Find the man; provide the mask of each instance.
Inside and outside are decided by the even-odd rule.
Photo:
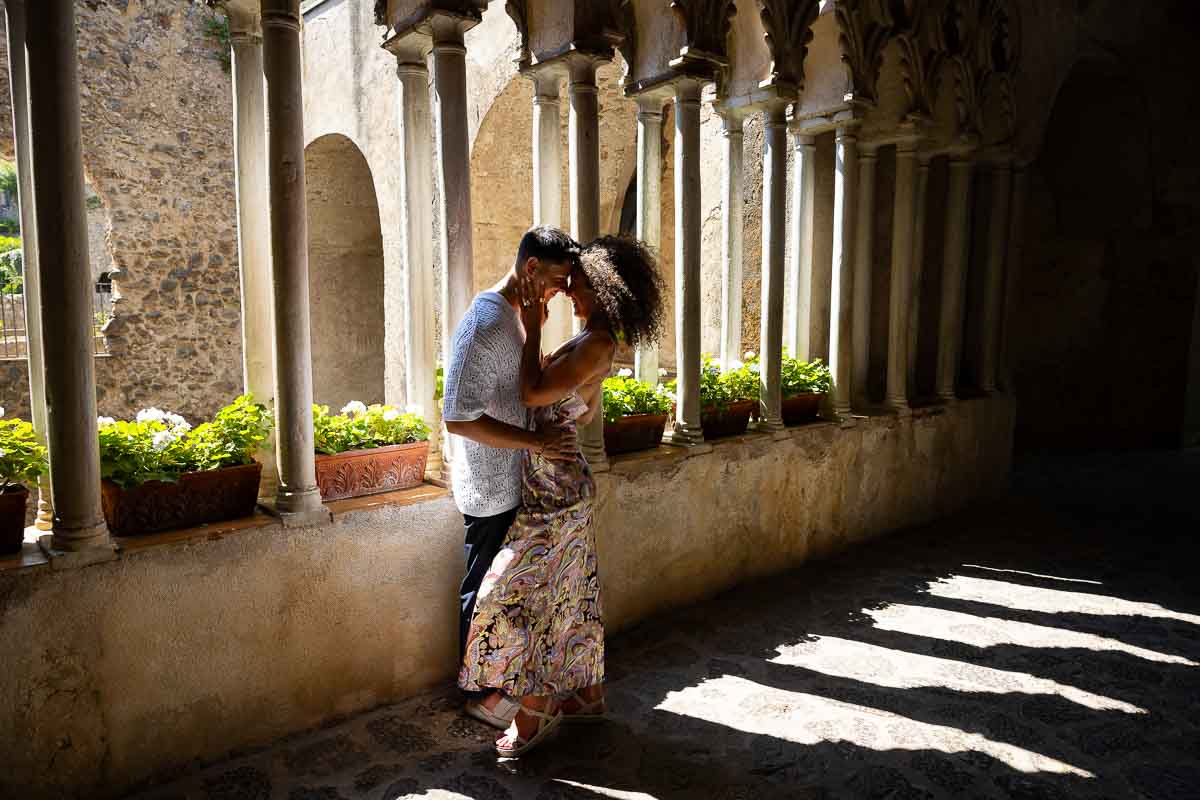
[[[513,268],[499,283],[476,297],[456,329],[444,382],[443,418],[452,440],[452,480],[455,502],[464,516],[466,573],[460,589],[460,659],[470,626],[478,590],[517,513],[521,500],[523,450],[535,450],[546,456],[570,458],[576,447],[574,437],[557,428],[529,431],[529,412],[521,402],[519,376],[525,334],[519,315],[522,288],[532,284],[545,286],[546,301],[565,289],[580,248],[567,233],[546,225],[529,230],[522,238]],[[499,728],[506,728],[521,706],[494,691],[488,695],[468,698],[466,713]]]

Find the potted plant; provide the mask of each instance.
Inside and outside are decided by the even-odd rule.
[[[701,407],[701,426],[705,439],[714,439],[744,433],[751,417],[759,406],[759,379],[755,365],[736,361],[724,368],[720,360],[705,353],[701,367],[700,397]],[[668,385],[674,394],[677,381],[672,381]]]
[[[430,429],[414,406],[402,412],[391,406],[375,404],[368,406],[359,401],[351,401],[336,415],[330,414],[328,406],[313,405],[317,481],[323,500],[333,500],[410,488],[423,482],[428,454]]]
[[[631,369],[620,369],[616,376],[607,378],[603,383],[604,433],[605,449],[608,454],[619,454],[652,448],[660,444],[674,401],[672,394],[662,385],[655,386],[634,378]]]
[[[781,385],[781,415],[785,425],[796,425],[814,419],[818,416],[822,397],[832,389],[832,378],[829,368],[819,358],[809,362],[789,357],[785,351],[782,360]]]
[[[37,442],[32,425],[28,422],[18,419],[0,419],[0,554],[12,554],[20,551],[24,537],[27,501],[30,494],[26,484],[33,484],[47,470],[46,449]],[[4,409],[0,407],[0,415],[4,415]]]
[[[102,416],[99,421],[103,511],[111,533],[129,535],[185,527],[251,515],[256,505],[262,465],[253,460],[253,454],[269,434],[274,420],[266,405],[255,403],[250,395],[243,395],[217,413],[212,421],[193,427],[181,416],[153,408],[141,410],[134,421],[119,421]]]

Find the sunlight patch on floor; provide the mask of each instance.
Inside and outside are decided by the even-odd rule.
[[[1012,645],[1033,648],[1079,649],[1121,652],[1150,661],[1198,666],[1194,661],[1178,656],[1165,654],[1127,644],[1118,640],[1081,632],[921,606],[894,604],[881,609],[872,609],[865,612],[875,619],[875,627],[896,632],[957,642],[977,647]]]
[[[1034,587],[997,580],[959,575],[953,575],[930,584],[929,593],[948,598],[984,602],[1015,609],[1048,613],[1075,613],[1114,616],[1138,616],[1178,620],[1200,625],[1200,616],[1171,611],[1156,604],[1131,601],[1113,597],[1072,591]]]
[[[975,564],[963,563],[963,567],[999,573],[1013,574],[1064,582],[1097,585],[1103,585],[1103,581],[1064,577],[1013,569],[991,567]]]
[[[735,676],[725,675],[670,694],[655,708],[753,734],[770,736],[804,746],[841,742],[876,751],[906,751],[929,750],[946,753],[979,752],[1022,772],[1068,774],[1091,778],[1092,774],[1080,768],[1032,751],[949,726],[923,722],[890,712],[831,699],[815,694],[782,690]]]
[[[1057,696],[1091,709],[1141,713],[1146,711],[1134,705],[1025,673],[1002,670],[951,659],[919,654],[831,636],[820,636],[818,641],[778,647],[779,656],[769,660],[773,663],[800,667],[827,675],[851,679],[883,687],[901,688],[939,687],[963,692],[1040,694]]]
[[[621,800],[657,800],[654,796],[642,792],[618,790],[583,783],[565,779],[554,779],[554,783],[560,783],[591,792],[601,797],[609,797]]]

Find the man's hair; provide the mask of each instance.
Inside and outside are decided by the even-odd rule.
[[[546,225],[540,225],[532,228],[523,235],[518,248],[517,263],[519,269],[529,258],[533,257],[545,262],[574,263],[578,258],[581,247],[570,235],[560,229]]]

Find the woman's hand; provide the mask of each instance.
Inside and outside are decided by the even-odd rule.
[[[545,322],[546,314],[546,304],[539,298],[533,299],[526,303],[523,299],[521,309],[521,321],[526,331],[535,330],[540,330]]]
[[[544,282],[535,274],[522,274],[518,282],[517,290],[521,308],[520,317],[527,331],[533,328],[540,329],[546,319],[545,296],[546,288]]]

